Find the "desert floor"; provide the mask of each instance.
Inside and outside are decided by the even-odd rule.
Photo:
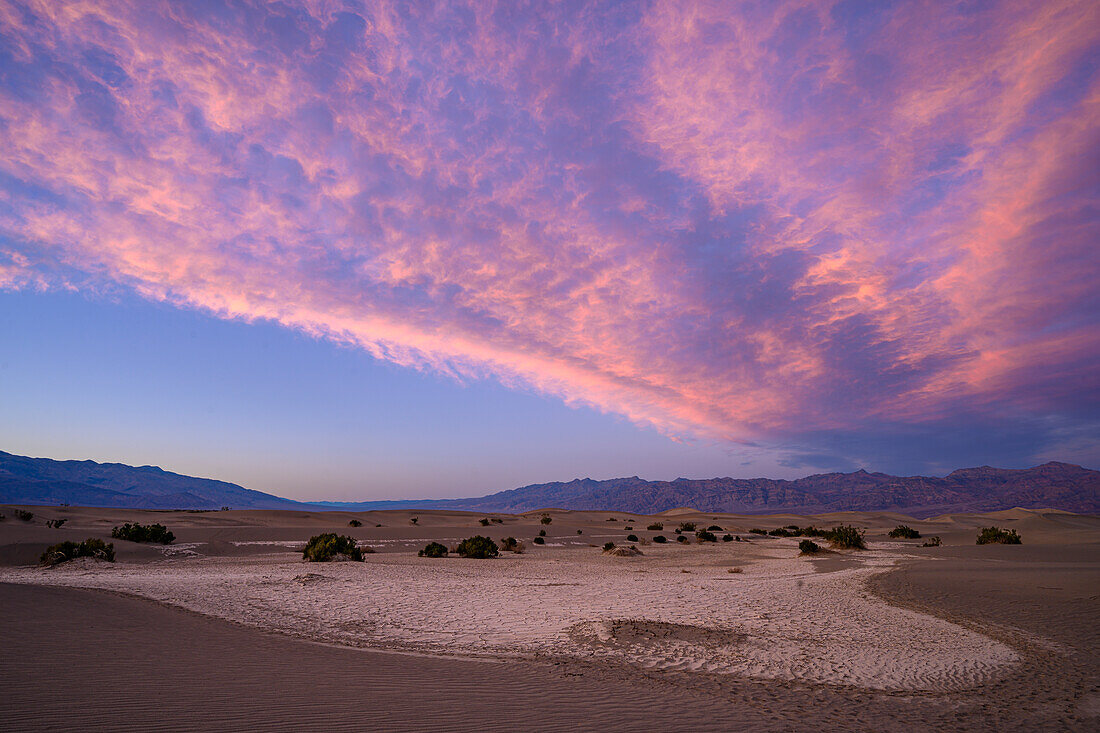
[[[144,729],[166,723],[177,729],[261,729],[470,730],[806,729],[1098,729],[1100,723],[1100,519],[1040,509],[917,520],[891,513],[750,517],[676,510],[655,516],[553,510],[525,515],[487,515],[445,512],[155,512],[67,507],[25,507],[36,515],[27,523],[15,518],[12,506],[0,508],[0,671],[5,729]],[[80,560],[45,569],[35,564],[45,546],[64,540],[110,539],[110,528],[127,521],[165,523],[178,538],[168,547],[114,540],[117,563]],[[869,549],[802,557],[795,538],[760,537],[748,529],[849,524],[866,529]],[[415,551],[432,540],[450,546],[473,534],[521,539],[526,551],[492,560],[419,558]],[[346,533],[374,551],[361,563],[306,563],[299,551],[311,534]],[[744,542],[652,544],[658,533],[672,539],[680,521],[719,526]],[[993,524],[1020,532],[1023,546],[974,546],[977,528]],[[941,548],[886,537],[897,523],[943,539]],[[638,535],[641,557],[613,557],[600,551],[604,542],[627,545],[626,535]],[[49,519],[67,519],[60,530],[44,526]],[[544,529],[546,545],[531,542]]]

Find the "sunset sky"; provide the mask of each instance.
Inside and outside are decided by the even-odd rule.
[[[1094,0],[979,2],[449,2],[0,1],[0,451],[156,465],[296,498],[356,499],[461,496],[574,477],[787,477],[862,467],[896,473],[942,473],[967,465],[1027,466],[1053,459],[1100,467],[1100,4]]]

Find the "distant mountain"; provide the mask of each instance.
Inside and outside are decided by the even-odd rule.
[[[1100,472],[1069,464],[1052,462],[1028,469],[1013,470],[984,467],[957,470],[945,477],[902,477],[866,472],[818,474],[795,480],[713,478],[700,480],[679,478],[674,481],[648,481],[635,477],[599,481],[587,479],[531,485],[474,499],[401,502],[400,507],[437,508],[518,513],[543,508],[614,510],[650,514],[687,506],[700,511],[748,514],[789,513],[809,514],[840,511],[889,510],[921,517],[947,512],[992,511],[1019,506],[1053,508],[1082,513],[1100,513]],[[332,508],[359,509],[400,508],[393,502],[368,502],[357,504],[331,504]]]
[[[133,467],[122,464],[20,457],[0,451],[0,504],[69,504],[91,506],[165,509],[215,509],[226,506],[236,509],[363,510],[413,508],[519,513],[544,508],[608,510],[652,514],[684,506],[707,512],[752,514],[890,510],[921,517],[947,512],[990,511],[1014,507],[1053,508],[1082,513],[1100,513],[1100,472],[1056,461],[1020,471],[987,467],[960,469],[944,477],[902,477],[866,472],[818,474],[795,480],[714,478],[649,481],[636,477],[602,480],[585,479],[532,485],[471,499],[303,503],[244,488],[231,483],[179,475],[151,466]]]
[[[225,505],[235,509],[291,509],[310,508],[304,504],[217,480],[190,477],[165,471],[155,466],[132,467],[124,464],[87,461],[60,461],[19,456],[0,451],[0,503],[48,505],[67,504],[87,506],[156,509],[217,509]]]

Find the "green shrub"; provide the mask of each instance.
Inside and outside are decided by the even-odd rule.
[[[495,542],[489,538],[481,535],[476,535],[462,541],[458,546],[457,550],[458,554],[466,558],[481,559],[493,558],[499,556],[499,549]]]
[[[818,553],[821,549],[819,545],[811,540],[805,539],[800,541],[799,548],[801,554],[813,554]]]
[[[694,532],[696,529],[696,523],[692,522],[681,522],[679,526],[679,530],[683,532]]]
[[[725,534],[722,538],[723,543],[724,542],[729,542],[733,541],[733,536],[730,534]]]
[[[704,530],[700,530],[696,532],[696,538],[698,542],[717,542],[717,538],[716,535],[709,531]]]
[[[432,558],[442,558],[448,556],[448,549],[443,545],[433,541],[418,552],[418,556]]]
[[[657,535],[652,538],[652,541],[655,543],[661,544],[667,542],[667,538],[662,535]]]
[[[33,520],[34,513],[19,509],[15,509],[13,513],[16,518],[20,520],[25,522],[29,522]]]
[[[627,542],[635,542],[635,543],[639,541],[639,539],[636,535],[632,534],[628,534],[626,538]]]
[[[663,523],[659,522],[655,522],[647,526],[647,530],[652,531],[659,531],[663,530]]]
[[[677,542],[684,543],[685,543],[689,540],[682,534],[677,536]]]
[[[544,537],[540,536],[538,536],[533,539],[534,544],[542,545],[546,543],[545,542]]]
[[[40,561],[44,564],[53,565],[80,557],[90,557],[114,562],[115,558],[113,544],[94,538],[90,538],[79,543],[68,541],[50,546],[41,554]]]
[[[922,547],[938,547],[942,544],[940,536],[931,536],[927,541],[922,544]]]
[[[479,520],[479,522],[481,526],[489,526],[490,522],[489,518],[483,518]]]
[[[552,523],[552,518],[548,515],[541,515],[540,522],[544,525],[548,525]]]
[[[977,538],[976,544],[980,545],[989,544],[1022,544],[1021,539],[1015,529],[1007,530],[992,526],[993,527],[982,528]]]
[[[355,519],[353,519],[348,522],[348,526],[355,528],[362,527],[362,521]]]
[[[311,562],[325,562],[344,558],[361,562],[363,558],[363,552],[356,544],[353,538],[346,536],[339,536],[334,533],[326,533],[311,537],[303,551],[303,558]]]
[[[762,529],[756,528],[752,528],[754,529],[749,529],[750,533],[761,535],[766,535],[767,531]]]
[[[864,530],[853,527],[849,525],[843,525],[834,528],[828,532],[826,537],[833,547],[839,549],[866,549],[864,538],[865,534]]]
[[[888,536],[892,538],[915,539],[920,538],[921,536],[920,532],[906,525],[899,525],[890,531]]]
[[[608,551],[613,550],[616,546],[614,542],[609,541],[603,545],[603,549],[605,552]]]
[[[142,525],[137,523],[127,523],[121,526],[113,527],[111,534],[112,538],[141,543],[150,543],[169,544],[175,540],[174,534],[161,524]]]

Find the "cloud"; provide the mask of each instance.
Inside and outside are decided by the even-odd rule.
[[[671,434],[750,443],[819,441],[822,434],[1014,417],[1097,420],[1097,281],[1100,9],[1088,2],[1013,2],[972,8],[936,3],[742,3],[564,4],[538,10],[488,3],[59,3],[0,2],[0,287],[126,287],[146,297],[237,319],[263,319],[364,348],[379,358],[464,379],[491,377],[628,417]]]

